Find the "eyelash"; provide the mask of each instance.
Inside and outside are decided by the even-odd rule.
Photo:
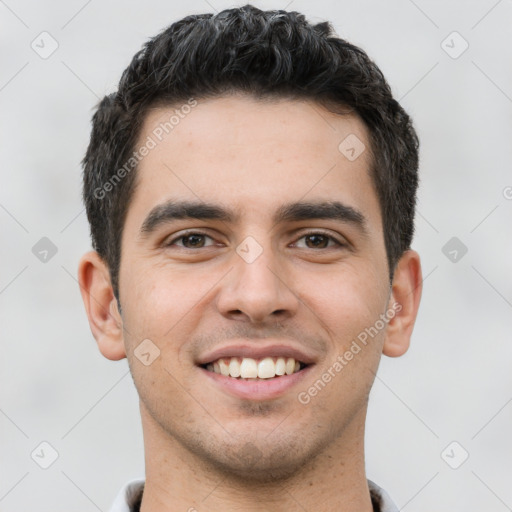
[[[323,231],[310,231],[301,235],[297,240],[300,240],[306,237],[314,235],[319,235],[323,236],[327,238],[335,243],[337,247],[347,247],[347,244],[342,242],[338,240],[330,234]],[[206,233],[199,231],[190,231],[181,234],[168,242],[164,243],[164,246],[167,247],[173,246],[175,242],[187,237],[195,235],[203,236],[212,239],[214,238]],[[189,250],[193,250],[193,248],[188,248],[183,246],[183,248]],[[320,249],[324,249],[333,248],[333,246]],[[200,247],[199,249],[204,249],[204,247]],[[310,247],[305,249],[311,249]],[[315,250],[314,248],[311,250]]]

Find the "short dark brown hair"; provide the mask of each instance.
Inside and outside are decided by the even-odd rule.
[[[84,175],[83,196],[91,229],[93,247],[108,265],[116,298],[119,290],[118,278],[121,255],[121,237],[126,215],[134,189],[137,168],[134,150],[148,109],[157,105],[187,104],[191,99],[212,98],[233,93],[245,93],[258,98],[284,98],[313,100],[334,112],[353,111],[360,117],[369,131],[372,159],[371,174],[381,208],[390,278],[400,257],[410,246],[414,231],[414,214],[418,181],[418,139],[410,118],[395,99],[381,71],[363,50],[336,36],[329,22],[311,25],[301,13],[280,10],[264,11],[249,5],[212,14],[191,15],[179,20],[145,43],[122,75],[117,92],[105,96],[98,105],[94,114],[90,143],[83,161]]]

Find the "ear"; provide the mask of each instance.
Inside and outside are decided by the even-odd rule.
[[[80,261],[78,271],[78,279],[82,296],[92,333],[97,342],[100,351],[108,360],[119,360],[126,357],[123,336],[122,319],[118,309],[117,301],[114,295],[108,268],[97,252],[91,251],[83,256]]]
[[[394,316],[389,320],[386,332],[386,336],[383,347],[383,354],[390,357],[398,357],[404,354],[408,349],[420,302],[422,290],[422,276],[420,258],[416,251],[408,250],[401,257],[396,267],[393,280],[388,311],[394,311]]]

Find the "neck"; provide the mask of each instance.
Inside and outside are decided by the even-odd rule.
[[[183,511],[196,512],[206,509],[210,512],[261,512],[271,510],[333,512],[369,512],[373,511],[364,467],[364,429],[365,411],[345,428],[341,436],[291,476],[287,478],[264,483],[244,480],[215,468],[186,449],[175,438],[164,432],[141,405],[145,449],[146,481],[141,508],[141,512],[170,512]]]

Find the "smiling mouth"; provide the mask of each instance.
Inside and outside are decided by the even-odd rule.
[[[211,372],[236,379],[243,380],[258,380],[271,379],[296,373],[309,366],[291,357],[268,357],[257,359],[242,357],[231,357],[229,358],[221,358],[213,362],[201,365],[201,367]]]

